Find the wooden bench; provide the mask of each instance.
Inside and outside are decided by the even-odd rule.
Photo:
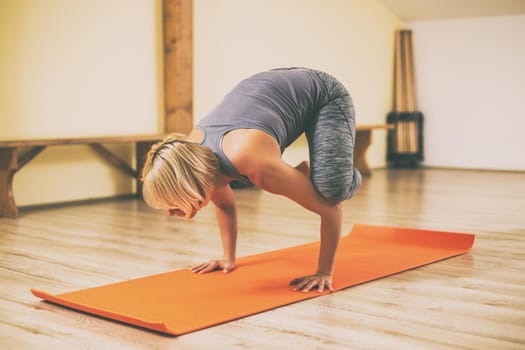
[[[372,142],[372,131],[375,129],[392,129],[394,125],[386,124],[376,124],[372,125],[358,125],[356,128],[356,137],[354,149],[354,167],[360,170],[361,174],[366,177],[371,176],[371,170],[368,164],[367,159],[367,151]]]
[[[138,178],[145,155],[153,143],[162,139],[167,135],[159,134],[114,136],[100,137],[68,138],[0,141],[0,217],[17,218],[18,211],[13,192],[13,180],[16,173],[47,147],[53,146],[76,145],[88,145],[102,157],[118,169],[136,180],[136,192],[139,197],[141,193],[141,184]],[[392,125],[361,125],[356,127],[356,137],[354,153],[354,166],[360,170],[363,176],[370,176],[371,172],[366,157],[367,150],[372,142],[372,130],[377,129],[390,129]],[[135,144],[135,169],[102,145],[116,143],[126,143]],[[19,154],[21,149],[29,148],[23,154]]]
[[[162,139],[166,135],[158,134],[152,134],[148,135],[139,135],[96,137],[41,139],[27,140],[0,141],[0,217],[5,217],[16,218],[18,215],[18,209],[14,198],[13,189],[13,179],[16,172],[26,165],[41,152],[47,147],[52,146],[75,145],[88,145],[102,157],[122,172],[136,179],[137,196],[141,194],[141,184],[138,178],[143,161],[147,152],[152,144]],[[135,160],[136,168],[134,168],[102,145],[116,143],[124,143],[135,144]],[[21,151],[24,148],[29,148],[22,155]]]

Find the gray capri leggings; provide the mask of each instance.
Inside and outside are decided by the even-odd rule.
[[[332,203],[338,203],[353,196],[362,183],[361,173],[353,167],[353,154],[355,138],[355,112],[351,97],[346,89],[337,79],[326,73],[319,71],[314,71],[325,85],[328,92],[327,101],[319,110],[305,131],[309,147],[311,174],[311,179],[316,189],[322,197]]]

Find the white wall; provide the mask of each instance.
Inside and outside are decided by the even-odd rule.
[[[400,21],[377,0],[194,0],[194,118],[197,122],[210,111],[236,83],[254,73],[271,68],[290,66],[303,66],[327,71],[343,82],[353,96],[359,124],[384,123],[388,112],[391,108],[394,30],[399,26]],[[374,135],[374,143],[369,152],[370,165],[377,167],[385,165],[385,131],[377,131]],[[300,141],[298,146],[285,152],[285,159],[292,163],[296,163],[307,156],[306,147]]]
[[[118,134],[148,133],[162,130],[163,105],[162,28],[161,0],[0,0],[0,139],[51,137],[95,136]],[[305,66],[325,70],[336,76],[348,87],[355,101],[359,124],[384,123],[386,113],[391,109],[393,33],[401,22],[377,0],[194,0],[194,112],[196,121],[206,114],[238,81],[255,72],[281,66]],[[104,197],[132,192],[132,181],[101,161],[87,146],[49,148],[20,171],[15,178],[14,191],[18,205],[25,205]],[[378,131],[369,153],[371,166],[384,166],[385,150],[384,131]],[[302,160],[306,154],[304,142],[286,154],[291,163]],[[114,147],[123,158],[131,159],[131,147]]]
[[[46,138],[63,137],[117,135],[158,132],[163,108],[162,88],[160,0],[0,0],[0,139]],[[132,181],[103,162],[87,146],[48,148],[15,176],[14,189],[17,204],[22,205],[110,196],[132,192]],[[131,160],[131,146],[112,148],[122,156]]]
[[[413,31],[419,109],[425,114],[425,159],[424,164],[428,166],[512,170],[525,170],[525,16],[510,16],[416,22],[407,24]]]

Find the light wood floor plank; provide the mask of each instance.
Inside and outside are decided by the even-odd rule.
[[[326,296],[305,301],[179,337],[169,337],[41,302],[30,294],[29,289],[34,288],[60,293],[188,267],[221,254],[220,242],[212,207],[205,207],[192,222],[176,219],[149,208],[141,201],[130,199],[39,209],[22,209],[19,220],[0,219],[0,349],[349,349],[525,349],[525,173],[433,169],[399,170],[376,170],[354,198],[344,203],[346,233],[356,223],[476,233],[476,243],[469,253],[354,287]],[[236,190],[239,210],[238,255],[243,256],[318,240],[318,218],[287,199],[252,189]]]

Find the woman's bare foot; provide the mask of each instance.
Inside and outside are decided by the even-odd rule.
[[[310,162],[305,160],[298,164],[295,168],[304,174],[308,177],[310,177]]]

